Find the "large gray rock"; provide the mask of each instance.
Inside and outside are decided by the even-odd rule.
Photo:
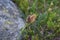
[[[17,40],[18,35],[20,31],[19,31],[23,26],[24,28],[25,24],[22,18],[20,18],[20,13],[22,12],[19,12],[16,6],[12,1],[8,0],[0,0],[0,40]]]

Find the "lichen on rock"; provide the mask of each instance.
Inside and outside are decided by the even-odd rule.
[[[19,10],[18,10],[16,5],[10,0],[0,0],[0,40],[17,40],[17,37],[20,31],[19,31],[23,26],[24,28],[25,24],[23,20],[20,16],[20,14]]]

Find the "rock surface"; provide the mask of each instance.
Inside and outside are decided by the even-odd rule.
[[[20,13],[17,8],[16,6],[12,1],[8,0],[0,0],[0,40],[17,40],[17,37],[20,31],[19,31],[23,26],[24,28],[25,24],[22,18],[20,18]]]

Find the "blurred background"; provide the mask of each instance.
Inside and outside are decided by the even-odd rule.
[[[13,1],[18,7],[19,10],[22,10],[23,14],[22,14],[22,18],[26,21],[26,26],[25,27],[24,30],[22,30],[23,28],[21,29],[22,30],[21,32],[22,36],[21,36],[22,37],[21,40],[60,40],[60,0],[13,0]],[[26,20],[28,20],[26,21]],[[27,22],[27,21],[29,21]],[[34,21],[33,21],[34,20]],[[18,40],[19,40],[19,39]]]

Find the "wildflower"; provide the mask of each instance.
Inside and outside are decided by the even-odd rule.
[[[33,15],[29,15],[26,20],[26,22],[31,23],[33,23],[36,19],[37,15],[36,17],[36,14],[31,14]]]
[[[48,11],[52,11],[52,8],[49,8]]]
[[[52,5],[50,6],[54,5],[52,1],[50,5]]]

